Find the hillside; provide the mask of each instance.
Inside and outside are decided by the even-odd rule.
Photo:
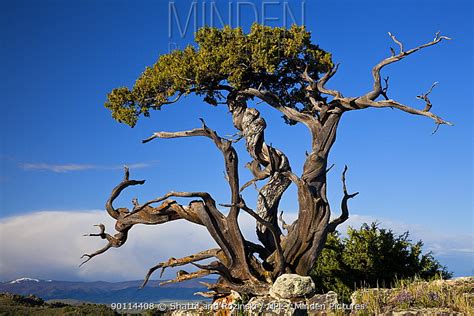
[[[9,293],[27,296],[34,295],[44,300],[74,300],[102,304],[108,304],[116,302],[155,302],[171,300],[176,301],[204,300],[199,296],[192,295],[196,292],[206,290],[197,280],[193,280],[177,284],[170,284],[163,286],[159,286],[160,281],[150,281],[145,288],[140,289],[141,280],[118,282],[105,282],[101,281],[91,282],[56,281],[52,280],[42,280],[27,278],[22,278],[16,280],[0,283],[0,293]],[[213,280],[201,280],[211,282]]]
[[[47,303],[35,296],[24,296],[7,293],[0,293],[0,315],[13,315],[17,316],[26,315],[51,316],[60,315],[99,315],[103,316],[118,315],[116,312],[104,305],[82,304],[74,306],[61,303]]]

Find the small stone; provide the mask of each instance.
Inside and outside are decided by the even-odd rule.
[[[314,293],[315,289],[315,285],[311,278],[307,276],[302,276],[295,274],[284,274],[278,277],[272,286],[269,293],[271,297],[278,298],[288,299],[297,298],[301,298],[306,297]]]
[[[320,306],[325,306],[326,308],[330,308],[330,307],[335,305],[339,303],[338,302],[337,293],[333,292],[334,291],[330,291],[324,294],[316,294],[307,300],[307,304],[309,305]]]

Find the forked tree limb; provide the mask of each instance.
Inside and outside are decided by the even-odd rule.
[[[267,228],[271,232],[274,239],[274,242],[276,246],[275,255],[276,260],[275,261],[275,265],[273,273],[275,275],[280,275],[284,273],[285,269],[285,260],[283,255],[283,251],[281,247],[279,236],[280,236],[280,232],[276,230],[274,226],[270,223],[262,218],[253,210],[247,206],[241,195],[240,200],[237,205],[229,204],[219,204],[222,206],[227,207],[231,207],[236,206],[243,210],[253,217],[256,221]]]
[[[323,94],[330,95],[336,98],[343,98],[342,93],[336,90],[328,89],[325,86],[328,81],[335,75],[339,67],[339,64],[336,64],[332,67],[317,81],[310,77],[306,68],[301,77],[306,82],[310,85],[306,89],[313,92],[319,92]],[[310,100],[314,106],[316,102],[314,100]],[[320,112],[322,109],[318,104],[317,109],[318,107]]]
[[[105,226],[100,223],[100,234],[89,234],[85,236],[98,236],[103,239],[107,239],[108,243],[102,248],[91,254],[85,254],[81,257],[88,257],[81,265],[84,264],[94,257],[107,251],[108,249],[121,247],[127,240],[129,230],[136,224],[154,225],[176,220],[180,219],[184,219],[197,224],[207,226],[212,226],[213,221],[208,219],[211,217],[216,221],[221,222],[226,218],[217,210],[215,200],[206,192],[170,192],[159,198],[150,201],[141,206],[135,200],[134,209],[131,213],[127,208],[114,209],[112,203],[120,194],[124,189],[131,185],[141,184],[145,181],[129,180],[129,169],[125,167],[124,174],[124,180],[112,190],[111,196],[106,205],[109,215],[116,219],[115,229],[119,232],[113,236],[109,234],[105,233]],[[201,198],[203,201],[193,201],[187,206],[181,205],[171,200],[166,200],[170,197]],[[163,202],[159,207],[151,207],[150,205],[158,202]]]
[[[233,270],[234,276],[238,276],[244,279],[258,280],[252,273],[247,260],[246,247],[246,241],[241,232],[238,221],[238,216],[240,208],[236,205],[239,201],[240,197],[238,167],[238,156],[233,146],[231,141],[219,137],[215,131],[207,127],[202,118],[202,127],[187,131],[169,132],[157,132],[143,142],[147,142],[156,138],[174,138],[200,136],[207,137],[213,140],[216,146],[221,152],[224,158],[226,178],[230,186],[232,206],[227,216],[211,216],[205,220],[205,226],[224,252],[227,260],[226,265],[226,270]],[[221,214],[217,209],[214,200],[212,204],[209,208],[210,211]],[[218,272],[223,273],[222,269]]]
[[[124,177],[123,181],[118,184],[112,191],[110,198],[107,201],[105,207],[109,215],[115,219],[117,219],[120,215],[118,210],[116,210],[113,206],[113,202],[121,193],[124,189],[130,186],[139,185],[145,184],[145,180],[129,180],[129,169],[126,165],[124,168]]]
[[[141,287],[142,289],[146,285],[149,280],[151,276],[156,270],[161,268],[160,278],[161,278],[166,268],[171,267],[182,266],[194,262],[218,256],[219,252],[223,251],[215,247],[215,249],[211,249],[199,252],[199,253],[177,259],[175,258],[171,258],[166,261],[158,263],[158,264],[150,268],[145,277]]]
[[[358,99],[348,100],[347,104],[353,106],[352,110],[353,109],[362,109],[371,107],[374,108],[395,108],[407,113],[417,115],[424,116],[430,118],[434,121],[436,125],[436,129],[441,125],[445,125],[452,126],[453,123],[446,121],[437,115],[429,111],[419,110],[403,104],[391,99],[387,100],[375,101],[363,98],[356,98]],[[427,107],[431,108],[431,104],[426,106],[425,105],[425,110]]]
[[[82,262],[79,266],[80,267],[92,259],[92,258],[105,252],[112,247],[112,244],[109,242],[102,248],[98,250],[91,254],[84,254],[81,256],[81,260],[83,258],[88,258]]]
[[[388,75],[385,79],[384,77],[385,87],[384,86],[381,92],[381,95],[386,99],[384,100],[389,100],[389,98],[387,94],[389,85],[389,78]]]
[[[188,273],[178,275],[175,279],[168,280],[160,283],[160,287],[161,286],[173,283],[177,283],[193,279],[199,278],[212,274],[212,272],[207,270],[197,270],[199,271]]]
[[[82,258],[86,257],[87,259],[80,264],[79,267],[83,265],[92,259],[92,258],[105,252],[112,247],[117,248],[121,246],[126,241],[127,237],[127,232],[129,231],[123,232],[119,232],[113,236],[105,232],[105,225],[102,224],[94,225],[100,227],[100,233],[96,234],[86,234],[82,236],[97,236],[102,239],[106,239],[108,242],[104,247],[98,250],[91,254],[84,254],[80,257]]]
[[[205,226],[211,235],[220,247],[222,252],[222,256],[218,251],[219,266],[212,269],[211,273],[227,273],[227,271],[232,271],[231,276],[238,280],[248,280],[253,283],[259,284],[261,282],[251,274],[247,261],[246,247],[246,243],[241,234],[238,226],[236,217],[226,217],[217,209],[215,201],[207,192],[170,192],[164,196],[154,200],[147,202],[145,207],[138,206],[138,201],[134,203],[135,212],[130,212],[125,208],[120,210],[115,227],[118,232],[115,236],[111,236],[102,231],[98,234],[92,234],[98,236],[105,237],[109,240],[109,244],[92,255],[84,255],[90,257],[86,262],[92,257],[102,253],[112,247],[118,247],[124,244],[129,230],[136,224],[159,224],[178,219],[185,219]],[[164,199],[172,196],[181,197],[199,197],[203,201],[192,201],[188,207],[180,205],[174,201]],[[150,204],[163,201],[162,205],[154,208]],[[234,187],[234,191],[238,193],[238,181]],[[177,281],[185,279],[189,277],[177,277]],[[235,158],[235,164],[238,162]],[[128,180],[128,173],[126,177]]]
[[[336,230],[337,226],[345,222],[349,217],[348,200],[358,195],[359,193],[360,192],[356,192],[351,194],[348,193],[346,185],[346,173],[348,169],[347,165],[346,165],[342,174],[342,178],[343,190],[344,195],[341,202],[341,215],[335,219],[330,222],[328,226],[328,230],[329,232],[333,232]]]
[[[325,86],[328,81],[335,75],[339,67],[339,64],[336,64],[317,81],[317,90],[322,93],[325,94],[330,95],[336,98],[341,98],[343,97],[342,93],[336,90],[328,89]]]
[[[430,111],[430,110],[432,106],[430,99],[429,100],[428,96],[432,91],[434,87],[438,84],[438,82],[434,82],[430,88],[427,92],[420,94],[422,95],[417,96],[417,98],[425,101],[426,105],[424,109],[422,111],[426,112]]]
[[[135,214],[145,210],[149,212],[149,206],[152,204],[164,201],[163,205],[160,208],[164,206],[169,206],[170,203],[174,203],[176,202],[171,200],[169,201],[165,201],[169,198],[172,197],[193,198],[197,197],[202,199],[206,204],[211,205],[215,205],[215,201],[208,192],[191,192],[175,191],[171,191],[160,197],[151,200],[136,208],[131,212],[127,213],[123,216],[124,218],[133,217]],[[213,215],[220,216],[224,216],[221,214],[216,213]],[[156,209],[153,210],[156,212]]]
[[[226,167],[226,179],[228,180],[231,190],[231,194],[236,202],[240,191],[239,188],[238,180],[237,153],[233,147],[232,142],[218,136],[215,131],[207,127],[203,119],[201,119],[202,127],[186,131],[170,132],[157,132],[147,139],[143,140],[143,144],[157,138],[172,138],[191,137],[198,136],[207,137],[213,140],[215,144],[224,156]],[[230,215],[235,216],[238,211],[236,208],[233,208]]]
[[[399,46],[400,50],[396,55],[392,48],[392,56],[383,60],[373,67],[372,71],[372,75],[374,79],[373,89],[364,95],[359,97],[344,97],[336,91],[331,91],[325,90],[324,86],[325,82],[330,79],[337,69],[336,66],[319,80],[320,90],[323,93],[332,95],[336,98],[328,104],[330,108],[327,112],[336,113],[351,110],[364,109],[369,107],[378,108],[395,108],[411,114],[424,116],[435,120],[436,127],[433,133],[436,132],[440,125],[454,125],[431,112],[432,104],[428,97],[436,83],[432,85],[429,91],[417,97],[425,101],[425,106],[423,110],[419,110],[403,104],[391,99],[387,97],[388,81],[388,76],[385,80],[385,88],[382,84],[381,71],[387,65],[397,62],[414,53],[420,50],[437,44],[444,40],[450,40],[450,37],[442,36],[437,32],[433,40],[429,42],[405,51],[403,45],[393,34],[389,33],[389,35],[395,43]],[[385,100],[375,101],[379,96],[383,96]]]
[[[390,64],[401,60],[409,55],[418,51],[424,48],[435,45],[443,40],[450,40],[450,38],[445,36],[441,36],[439,32],[437,32],[433,40],[429,42],[404,52],[403,44],[399,41],[389,32],[389,35],[396,44],[400,46],[400,51],[397,55],[393,55],[383,60],[373,67],[372,71],[372,75],[374,79],[373,90],[364,95],[364,98],[374,101],[379,96],[380,96],[383,90],[381,80],[381,76],[380,72],[385,66]]]
[[[312,132],[316,123],[316,119],[312,116],[308,114],[300,112],[290,107],[284,105],[284,104],[278,96],[270,91],[266,90],[260,90],[253,88],[248,88],[240,92],[241,94],[258,98],[265,102],[274,108],[278,110],[288,118],[295,121],[305,124]]]
[[[320,112],[324,110],[322,106],[326,104],[325,103],[320,101],[315,97],[316,83],[314,79],[308,74],[308,66],[306,66],[304,71],[301,75],[301,79],[302,78],[304,82],[308,84],[305,88],[306,92],[306,96],[309,100],[313,108],[316,112]]]

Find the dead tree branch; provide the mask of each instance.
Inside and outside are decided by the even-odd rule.
[[[130,186],[139,185],[145,184],[145,180],[129,180],[129,169],[126,165],[124,168],[124,177],[123,181],[116,186],[112,191],[110,198],[107,201],[105,207],[109,215],[115,219],[119,217],[121,209],[117,210],[113,207],[113,202],[121,193],[124,189]]]
[[[344,195],[343,198],[341,202],[341,215],[337,218],[331,221],[328,226],[328,231],[330,232],[334,232],[338,225],[339,225],[346,221],[349,217],[348,200],[358,195],[360,193],[358,192],[354,192],[356,193],[349,194],[346,187],[346,179],[347,165],[346,165],[342,174],[342,178],[343,190]]]
[[[160,286],[167,285],[165,284],[177,283],[193,279],[200,278],[204,276],[206,276],[213,273],[207,270],[198,270],[198,271],[190,273],[184,272],[186,271],[181,271],[181,273],[178,273],[176,278],[174,279],[168,280],[160,283]]]
[[[417,96],[418,99],[424,100],[426,104],[424,109],[422,111],[426,112],[430,111],[430,110],[432,106],[430,99],[429,100],[428,96],[432,91],[434,87],[439,83],[435,81],[427,92]]]
[[[288,232],[291,227],[291,225],[288,225],[283,218],[283,211],[281,211],[279,216],[279,220],[283,229],[284,229]]]
[[[380,96],[383,90],[381,82],[381,77],[380,73],[383,68],[388,65],[395,62],[399,61],[408,56],[424,48],[435,45],[443,40],[450,40],[450,38],[445,36],[440,36],[439,31],[435,36],[433,40],[429,42],[404,52],[403,45],[400,41],[398,41],[389,31],[389,35],[392,39],[400,48],[400,52],[396,55],[391,56],[383,60],[373,67],[372,74],[374,79],[373,90],[364,95],[364,98],[374,101],[378,96]]]
[[[317,87],[318,91],[324,94],[330,95],[335,97],[336,98],[343,98],[343,97],[342,93],[336,90],[327,89],[325,86],[328,81],[335,75],[338,69],[339,65],[340,64],[336,64],[335,66],[331,68],[328,72],[326,72],[322,78],[318,80],[317,85]]]
[[[141,287],[142,289],[146,285],[149,280],[151,276],[156,270],[161,268],[160,278],[161,278],[166,268],[171,267],[182,266],[190,263],[207,259],[214,257],[218,257],[220,252],[223,252],[217,248],[215,249],[211,249],[199,252],[199,253],[178,259],[174,258],[171,258],[164,262],[161,262],[154,266],[150,268],[145,277]]]
[[[426,104],[423,110],[420,110],[403,104],[388,98],[387,94],[388,84],[388,78],[385,80],[386,86],[382,88],[381,77],[381,71],[383,67],[401,60],[410,55],[420,50],[437,44],[443,40],[450,40],[450,37],[442,36],[438,32],[433,40],[427,43],[406,51],[403,49],[403,44],[399,41],[390,33],[389,34],[391,38],[395,41],[400,48],[400,52],[396,55],[394,54],[378,63],[372,70],[372,74],[374,79],[373,90],[360,97],[355,97],[341,98],[333,101],[335,107],[341,107],[342,111],[365,109],[370,107],[375,108],[394,108],[411,114],[423,116],[430,118],[436,123],[435,133],[440,125],[453,125],[452,123],[445,120],[431,112],[432,104],[428,97],[436,83],[432,85],[428,92],[418,96],[418,98],[424,100]],[[375,101],[381,94],[386,100]]]
[[[108,242],[104,247],[98,250],[91,254],[85,254],[80,257],[82,258],[86,257],[87,259],[80,264],[79,267],[83,265],[92,259],[92,258],[105,252],[112,247],[117,248],[121,246],[126,241],[127,237],[127,232],[120,232],[112,236],[105,232],[105,225],[101,224],[93,225],[100,227],[100,233],[96,234],[86,234],[83,236],[97,236],[102,239],[106,239]]]

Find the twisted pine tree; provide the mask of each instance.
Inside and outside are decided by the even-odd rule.
[[[310,272],[322,250],[329,234],[349,217],[348,201],[358,193],[348,193],[345,182],[346,167],[342,175],[343,193],[340,215],[332,220],[326,193],[326,175],[328,168],[328,155],[335,140],[338,123],[344,113],[369,108],[392,108],[433,119],[437,127],[442,124],[451,124],[430,111],[432,106],[428,96],[431,90],[419,96],[425,103],[424,109],[413,108],[388,98],[387,93],[388,79],[382,82],[380,73],[383,67],[448,38],[437,34],[432,41],[407,51],[390,32],[391,39],[400,47],[398,53],[391,49],[392,55],[378,63],[372,70],[374,81],[372,89],[364,95],[347,98],[339,91],[326,88],[326,84],[339,68],[331,61],[331,54],[311,43],[310,34],[304,27],[275,28],[254,24],[247,35],[240,29],[227,27],[220,29],[205,27],[196,32],[196,44],[161,56],[153,66],[145,69],[132,88],[123,87],[115,89],[109,94],[105,106],[111,110],[114,119],[133,127],[140,116],[148,117],[151,111],[179,101],[184,96],[194,93],[213,106],[227,106],[232,116],[232,123],[246,143],[246,149],[253,160],[247,165],[253,175],[253,180],[242,185],[239,180],[237,151],[232,147],[235,140],[221,137],[204,123],[198,129],[176,132],[157,132],[142,142],[148,142],[158,138],[206,137],[213,141],[224,157],[225,170],[230,189],[230,203],[221,205],[228,208],[227,215],[221,212],[212,196],[205,192],[171,192],[141,205],[134,199],[132,209],[113,207],[113,201],[129,186],[142,185],[144,181],[130,180],[127,168],[124,179],[113,190],[106,204],[107,213],[116,220],[115,228],[118,232],[113,236],[106,233],[104,225],[100,224],[100,233],[92,235],[108,240],[106,247],[85,256],[87,261],[113,247],[120,247],[126,242],[129,230],[136,224],[156,225],[176,220],[186,220],[195,224],[205,226],[219,247],[178,259],[172,258],[151,268],[145,278],[144,285],[155,270],[191,264],[199,268],[196,272],[178,274],[177,278],[167,282],[178,282],[211,274],[221,275],[215,284],[206,284],[210,291],[202,294],[214,297],[224,295],[232,290],[251,295],[265,295],[274,280],[283,273],[306,275]],[[289,160],[283,152],[267,143],[264,134],[267,123],[256,108],[249,106],[249,101],[256,99],[280,111],[288,124],[304,124],[311,132],[311,150],[307,155],[302,173],[298,175],[292,171]],[[278,223],[278,210],[280,199],[292,182],[297,186],[299,211],[297,220],[288,226],[280,216],[282,228],[288,232],[284,235]],[[242,234],[238,222],[238,216],[243,210],[256,219],[259,244],[246,240]],[[265,184],[259,189],[257,204],[253,210],[244,202],[243,191],[255,182],[265,180]],[[194,198],[188,205],[181,205],[170,198]],[[201,264],[196,262],[215,257],[210,264]]]

